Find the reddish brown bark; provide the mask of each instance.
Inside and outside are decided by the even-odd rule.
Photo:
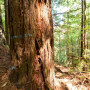
[[[13,81],[21,86],[26,90],[50,90],[48,89],[54,90],[54,53],[53,34],[53,26],[51,10],[51,1],[49,0],[9,0],[9,20],[10,36],[11,38],[10,43],[10,47],[11,57],[13,65],[15,68],[16,69],[12,70],[12,74],[10,74],[10,79],[13,83]],[[13,74],[17,77],[16,78],[14,81]],[[16,76],[15,74],[16,72]]]

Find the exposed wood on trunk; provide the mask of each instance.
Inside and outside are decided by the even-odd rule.
[[[54,90],[54,52],[53,33],[53,27],[51,9],[51,4],[50,0],[9,0],[9,19],[10,37],[10,48],[12,63],[15,68],[15,72],[19,74],[16,75],[17,81],[14,81],[21,86],[23,85],[25,89],[26,90],[50,90],[48,89]],[[9,76],[12,77],[12,75]]]

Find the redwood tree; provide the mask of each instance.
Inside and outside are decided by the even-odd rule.
[[[53,33],[53,27],[51,5],[51,0],[8,0],[9,2],[9,19],[10,37],[10,48],[12,63],[11,72],[9,76],[10,81],[16,84],[18,88],[23,88],[26,90],[54,90],[54,52]]]

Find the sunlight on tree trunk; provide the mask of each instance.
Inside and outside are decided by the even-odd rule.
[[[13,82],[17,83],[20,87],[18,88],[24,88],[27,90],[54,90],[54,76],[55,78],[54,71],[54,52],[53,33],[53,28],[52,15],[51,4],[50,0],[9,0],[9,19],[10,37],[10,49],[12,62],[13,66],[16,69],[12,70],[12,71],[10,75],[10,81]],[[12,76],[15,75],[16,77],[16,79]]]

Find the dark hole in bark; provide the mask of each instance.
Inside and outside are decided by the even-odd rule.
[[[38,3],[41,3],[41,0],[38,0]]]
[[[51,39],[50,42],[51,47],[53,47],[53,39]]]
[[[41,63],[41,59],[40,58],[38,59],[39,63]]]
[[[17,60],[19,60],[17,53],[16,56]]]
[[[45,80],[44,72],[42,71],[44,71],[43,62],[42,63],[41,58],[38,59],[40,60],[38,60],[41,65],[41,71],[43,79],[44,85],[45,90],[49,90],[48,86],[46,85]]]
[[[48,0],[44,0],[45,5],[47,1]]]
[[[35,40],[35,44],[37,52],[37,55],[40,55],[39,50],[40,50],[37,40]]]
[[[28,63],[26,59],[26,65],[27,71],[26,72],[28,77]]]
[[[49,89],[45,82],[44,70],[45,70],[43,66],[43,63],[40,57],[38,59],[39,64],[41,64],[41,71],[44,84],[44,86],[45,90],[49,90]],[[44,48],[44,52],[45,54],[45,50]]]

